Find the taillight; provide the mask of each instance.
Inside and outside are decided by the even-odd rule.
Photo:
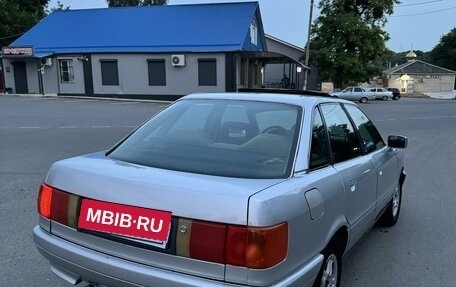
[[[283,223],[276,226],[265,228],[250,228],[248,234],[248,243],[246,249],[246,266],[250,268],[259,269],[269,268],[281,262],[287,256],[288,236],[288,227],[287,223]]]
[[[38,207],[38,212],[44,217],[72,227],[76,227],[77,223],[76,216],[77,218],[77,211],[79,203],[79,197],[62,191],[45,184],[41,184],[40,190],[37,203]]]
[[[40,188],[37,203],[37,207],[39,214],[48,219],[50,219],[51,215],[52,194],[52,188],[44,184],[42,184]]]
[[[288,244],[288,226],[286,222],[275,226],[263,228],[258,228],[188,220],[189,219],[180,219],[178,223],[176,246],[176,254],[185,257],[219,263],[246,267],[256,269],[265,269],[273,266],[284,260],[287,254]]]
[[[228,229],[227,239],[226,246],[226,263],[232,265],[241,266],[245,266],[246,258],[246,250],[248,235],[248,231],[246,227],[240,226],[229,226]]]
[[[189,254],[191,258],[214,262],[219,263],[224,263],[225,259],[225,249],[226,225],[213,223],[196,221],[192,223],[192,231],[190,237],[190,245]]]

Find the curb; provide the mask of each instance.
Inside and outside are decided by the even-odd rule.
[[[12,96],[25,97],[47,98],[55,98],[76,99],[82,99],[91,100],[89,99],[98,100],[113,101],[134,102],[159,103],[164,103],[168,104],[174,102],[172,101],[158,100],[136,99],[119,98],[101,97],[79,96],[66,96],[54,94],[43,94],[45,95],[37,94],[9,94],[3,93],[3,95],[8,95]]]

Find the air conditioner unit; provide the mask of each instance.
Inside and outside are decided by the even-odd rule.
[[[180,67],[185,66],[185,55],[171,55],[171,58],[172,66]]]
[[[41,64],[47,66],[52,66],[52,58],[41,58]]]

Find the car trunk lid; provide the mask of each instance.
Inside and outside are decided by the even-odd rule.
[[[221,177],[187,173],[140,166],[106,158],[102,152],[56,162],[51,168],[45,182],[54,187],[81,197],[108,202],[171,212],[173,216],[225,223],[230,224],[247,225],[247,219],[248,201],[250,196],[283,180],[284,179],[245,179]]]

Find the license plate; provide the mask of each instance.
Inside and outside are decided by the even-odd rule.
[[[78,223],[78,228],[97,231],[107,233],[160,243],[163,249],[168,240],[171,224],[171,212],[162,211],[124,205],[97,201],[88,199],[83,199],[82,201]]]

